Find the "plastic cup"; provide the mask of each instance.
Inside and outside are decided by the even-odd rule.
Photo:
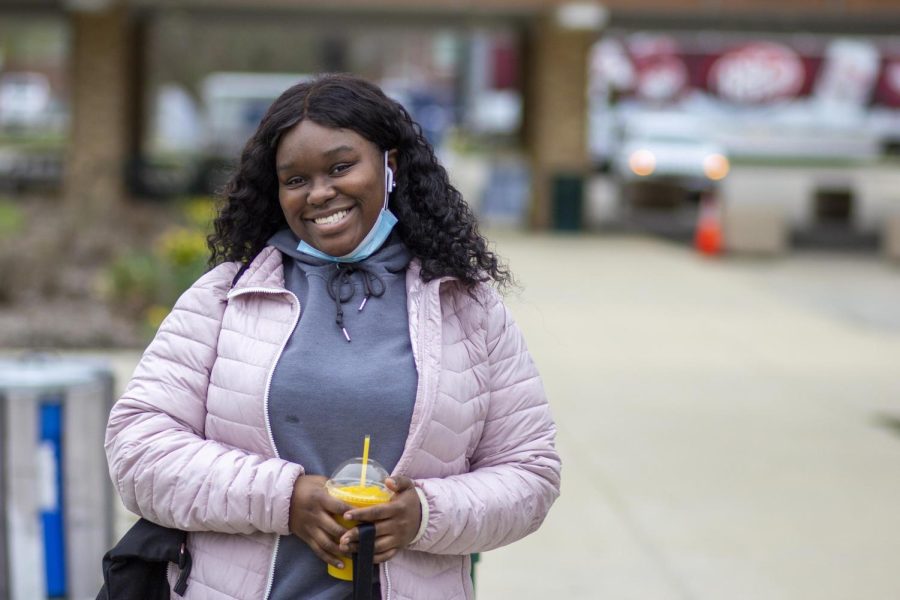
[[[389,475],[385,469],[376,461],[369,459],[363,469],[364,460],[361,456],[344,462],[335,471],[325,485],[327,490],[331,496],[355,508],[362,508],[377,505],[390,500],[393,494],[386,486],[384,481]],[[340,569],[330,564],[326,567],[330,576],[346,581],[352,581],[353,565],[350,557],[343,560],[344,568]],[[342,515],[334,515],[337,522],[347,529],[355,527],[359,522],[344,519]]]

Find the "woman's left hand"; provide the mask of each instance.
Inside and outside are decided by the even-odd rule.
[[[354,509],[345,513],[344,518],[357,521],[374,523],[375,529],[374,563],[378,564],[389,560],[400,550],[406,547],[416,537],[421,521],[421,508],[418,494],[411,479],[403,475],[385,479],[385,484],[394,494],[390,501],[371,507]],[[358,528],[354,527],[346,532],[340,539],[340,547],[343,552],[352,553],[358,551]]]

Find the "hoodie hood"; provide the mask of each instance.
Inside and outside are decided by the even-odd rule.
[[[382,247],[369,257],[358,262],[368,269],[378,272],[398,273],[406,269],[410,262],[412,255],[397,233],[393,231]],[[334,268],[334,263],[308,255],[296,249],[300,241],[289,227],[279,231],[270,238],[268,243],[295,261],[302,270],[316,270],[320,268]]]

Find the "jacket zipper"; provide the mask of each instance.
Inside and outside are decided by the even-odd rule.
[[[387,562],[383,563],[384,577],[386,590],[384,600],[390,600],[391,596],[391,585],[389,573],[389,568]]]
[[[292,299],[296,310],[293,322],[281,344],[273,362],[267,378],[264,395],[264,412],[267,432],[271,448],[275,457],[280,458],[277,448],[275,444],[269,417],[269,396],[272,377],[279,360],[299,320],[300,314],[300,307],[299,300],[291,290],[256,287],[250,287],[231,292],[226,296],[229,300],[239,295],[247,293],[280,294],[288,294]],[[263,598],[267,600],[270,595],[274,579],[274,573],[277,555],[280,543],[280,534],[274,534],[275,540],[267,578],[265,592]]]
[[[424,307],[425,300],[423,298],[424,294],[420,294],[418,300],[418,306],[417,310],[418,326],[416,338],[413,349],[417,370],[420,377],[424,377],[425,364],[424,349],[425,312]],[[382,563],[384,578],[384,585],[385,587],[383,600],[390,600],[392,596],[392,587],[391,583],[388,562]],[[426,393],[427,383],[423,381],[423,395]],[[393,474],[397,474],[396,467]]]

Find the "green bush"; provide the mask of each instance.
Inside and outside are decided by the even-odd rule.
[[[200,196],[186,199],[183,204],[182,208],[182,212],[189,226],[206,231],[211,231],[212,222],[216,215],[216,208],[214,199],[204,196]]]
[[[214,213],[212,200],[204,198],[188,200],[182,208],[182,215],[186,224],[172,226],[162,233],[148,251],[130,253],[117,259],[107,268],[103,284],[108,297],[120,311],[139,320],[146,333],[154,333],[170,310],[179,296],[205,272],[208,253],[206,238]]]
[[[24,228],[26,219],[23,211],[18,205],[6,199],[0,198],[0,235],[9,236],[20,233]]]
[[[106,274],[107,291],[116,309],[129,315],[140,316],[146,308],[154,302],[159,292],[162,275],[160,266],[153,256],[145,253],[132,252],[121,256],[112,262],[107,269]]]

